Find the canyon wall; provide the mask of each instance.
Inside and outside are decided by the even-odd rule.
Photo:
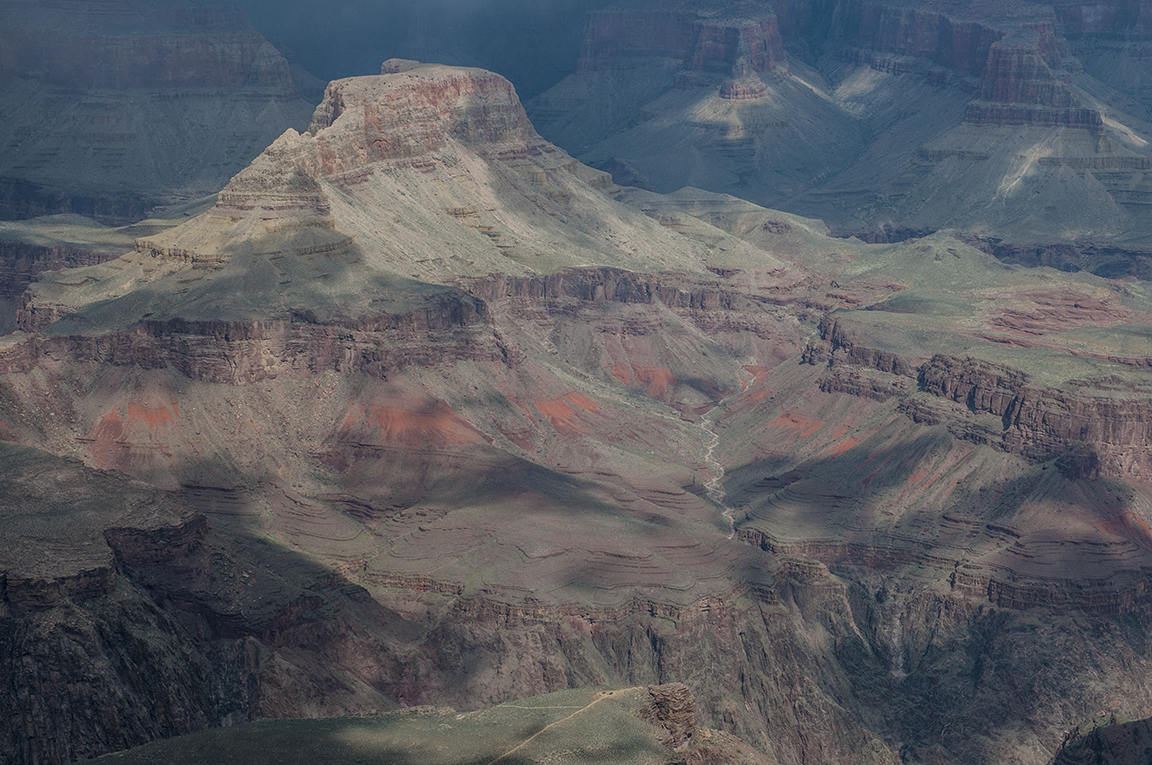
[[[250,384],[281,375],[292,377],[309,376],[326,370],[384,378],[411,365],[422,366],[446,360],[516,361],[516,348],[493,323],[489,303],[511,298],[536,302],[546,313],[557,315],[573,310],[572,303],[593,305],[607,303],[661,304],[683,312],[734,311],[747,304],[746,298],[711,281],[688,284],[676,279],[655,278],[611,268],[574,270],[541,277],[494,276],[460,282],[465,291],[445,289],[425,307],[409,313],[366,315],[343,321],[323,321],[303,309],[289,319],[240,321],[146,320],[130,331],[100,335],[37,335],[0,349],[0,374],[27,373],[49,358],[156,369],[171,365],[192,380],[235,385]],[[27,297],[16,315],[23,332],[36,333],[70,311]]]
[[[171,365],[193,380],[236,385],[251,384],[276,375],[303,376],[327,370],[384,377],[411,364],[431,363],[443,359],[498,359],[504,356],[483,303],[451,291],[430,306],[407,314],[365,316],[346,324],[323,324],[304,314],[290,320],[225,321],[146,321],[130,331],[102,336],[63,336],[37,335],[0,351],[0,367],[4,374],[28,372],[48,356],[62,356],[76,362],[91,362],[156,369]],[[37,323],[54,321],[62,315],[52,307],[31,304],[18,311],[18,319],[26,331],[35,332]]]
[[[807,38],[812,51],[835,47],[865,51],[878,57],[905,56],[920,58],[937,65],[975,76],[982,75],[991,46],[1005,35],[1003,30],[985,21],[957,16],[928,7],[919,7],[852,0],[826,0],[814,3],[785,0],[774,5],[785,38]]]
[[[45,246],[10,240],[0,239],[0,299],[12,300],[18,298],[37,276],[43,272],[98,264],[119,257],[121,252],[113,250],[109,251],[60,245],[54,246]]]
[[[66,212],[82,213],[113,224],[140,220],[155,204],[182,201],[212,193],[284,129],[305,124],[312,107],[300,98],[288,61],[257,32],[239,9],[224,5],[167,0],[159,3],[82,2],[36,3],[19,0],[0,8],[0,145],[6,146],[0,166],[0,216],[11,218]]]
[[[692,11],[669,10],[665,11],[600,11],[589,14],[581,55],[577,67],[577,72],[590,72],[601,68],[626,67],[637,59],[650,58],[671,59],[684,62],[686,71],[730,74],[739,61],[746,61],[750,70],[759,73],[775,72],[787,73],[788,68],[776,16],[770,13],[714,18]]]
[[[822,325],[823,344],[809,345],[804,359],[812,364],[857,365],[917,380],[920,390],[961,405],[973,412],[992,415],[1003,420],[1003,432],[994,435],[969,433],[968,437],[980,439],[1011,452],[1042,461],[1066,455],[1065,470],[1073,477],[1100,477],[1144,478],[1152,474],[1152,463],[1142,446],[1152,437],[1152,390],[1116,379],[1073,380],[1058,388],[1039,387],[1017,369],[969,357],[960,358],[939,354],[918,366],[891,352],[876,350],[858,342],[844,324],[828,319]],[[947,419],[943,413],[932,413],[912,407],[909,411],[916,421],[934,425]],[[853,392],[842,384],[834,389]]]

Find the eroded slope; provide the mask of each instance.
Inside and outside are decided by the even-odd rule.
[[[140,238],[134,251],[112,262],[47,275],[24,295],[21,331],[0,345],[0,435],[166,489],[202,518],[180,538],[125,532],[112,591],[68,594],[65,570],[20,574],[66,596],[5,616],[16,631],[62,619],[113,620],[143,601],[167,618],[164,633],[219,682],[187,703],[191,721],[162,720],[113,734],[105,720],[81,721],[67,739],[54,734],[70,716],[35,715],[9,729],[10,749],[26,761],[60,761],[191,729],[265,717],[327,716],[429,703],[478,708],[557,689],[681,681],[693,687],[702,717],[781,762],[1047,762],[1069,727],[1104,708],[1148,716],[1145,590],[1150,568],[1145,361],[1148,297],[1141,284],[1011,267],[944,234],[888,246],[834,239],[816,222],[692,188],[667,196],[620,188],[538,137],[505,81],[485,72],[391,61],[382,76],[334,82],[306,134],[286,133],[223,190],[212,210],[183,225]],[[78,638],[76,652],[131,667],[141,643]],[[42,695],[89,704],[94,691],[44,675],[28,682]],[[43,662],[65,666],[71,647],[48,642]]]

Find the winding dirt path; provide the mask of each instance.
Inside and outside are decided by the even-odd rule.
[[[601,701],[605,699],[613,697],[616,693],[615,691],[599,692],[596,697],[588,704],[569,715],[546,726],[536,733],[523,741],[521,743],[490,761],[485,765],[494,765],[529,744],[536,738],[550,729],[567,721],[584,712]]]

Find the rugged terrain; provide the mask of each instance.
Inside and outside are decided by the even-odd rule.
[[[737,735],[778,763],[1049,763],[1070,729],[1095,714],[1152,715],[1147,642],[1152,503],[1147,483],[1152,299],[1145,282],[1009,265],[943,232],[890,245],[832,238],[822,223],[695,188],[668,195],[621,187],[538,136],[507,81],[489,72],[388,60],[381,75],[331,82],[307,132],[287,131],[226,185],[206,213],[150,221],[122,257],[41,275],[18,299],[18,331],[0,339],[0,436],[8,463],[3,538],[38,541],[4,549],[2,738],[12,762],[67,762],[194,730],[263,718],[331,717],[433,703],[468,711],[561,689],[681,682],[692,688],[701,724]],[[777,54],[755,42],[769,25],[717,24],[701,72],[736,50],[772,68]],[[40,243],[122,241],[134,232],[67,223]]]
[[[529,112],[542,133],[587,163],[610,170],[620,182],[669,193],[687,184],[824,219],[838,232],[881,242],[948,228],[965,232],[1008,260],[1047,258],[1051,265],[1087,269],[1110,276],[1145,272],[1148,238],[1144,177],[1149,161],[1145,18],[1123,3],[1014,3],[996,9],[972,3],[841,0],[780,3],[621,3],[590,15],[576,72],[529,103]],[[1107,267],[1093,257],[1101,249],[1113,250]]]
[[[1069,732],[1052,765],[1136,765],[1147,761],[1152,753],[1152,739],[1149,728],[1149,720],[1126,721],[1112,715],[1084,722]]]
[[[313,107],[301,98],[289,63],[235,7],[178,0],[135,2],[121,0],[45,3],[34,0],[7,0],[0,8],[0,164],[0,219],[19,219],[55,213],[77,213],[110,224],[144,219],[155,205],[186,201],[212,194],[288,126],[303,127]]]

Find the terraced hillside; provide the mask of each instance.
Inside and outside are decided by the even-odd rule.
[[[36,538],[42,557],[13,542],[5,550],[0,733],[13,762],[68,762],[178,734],[266,718],[338,717],[429,704],[469,711],[562,690],[682,683],[692,689],[701,725],[734,734],[777,763],[1048,763],[1071,728],[1096,714],[1148,717],[1147,585],[1152,563],[1147,444],[1150,293],[1145,282],[1011,266],[945,233],[887,245],[832,238],[822,223],[694,188],[667,195],[621,187],[538,136],[506,80],[480,70],[386,61],[383,75],[332,82],[306,133],[286,132],[218,194],[213,208],[178,225],[154,220],[121,258],[44,274],[20,296],[19,330],[0,339],[0,435],[11,463],[59,466],[6,486],[3,539]]]

